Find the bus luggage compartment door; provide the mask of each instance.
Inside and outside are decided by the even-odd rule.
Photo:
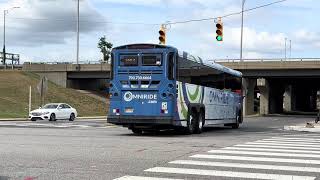
[[[160,114],[161,110],[161,108],[158,101],[158,91],[123,91],[122,94],[123,101],[121,110],[123,115],[131,115],[138,116],[136,115],[149,116],[155,116]]]

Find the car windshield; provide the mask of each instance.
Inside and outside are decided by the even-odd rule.
[[[42,107],[44,108],[41,109],[55,109],[59,106],[55,104],[48,104]]]

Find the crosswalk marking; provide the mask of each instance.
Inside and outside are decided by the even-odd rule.
[[[274,162],[293,163],[314,164],[320,164],[320,160],[314,160],[296,159],[277,158],[265,157],[258,157],[244,156],[240,156],[222,155],[211,155],[201,154],[197,154],[189,157],[193,158],[197,158],[210,159],[218,159],[229,160],[233,160],[252,161],[257,161]]]
[[[287,153],[279,153],[267,152],[263,152],[245,151],[227,150],[212,150],[207,152],[210,152],[208,153],[223,154],[230,154],[247,155],[252,155],[269,156],[274,156],[291,157],[305,157],[320,158],[320,155],[309,154],[305,154]]]
[[[113,180],[184,180],[182,179],[176,179],[164,178],[150,177],[134,176],[125,176],[121,177]]]
[[[287,134],[283,136],[288,137],[306,137],[310,138],[311,137],[315,137],[315,138],[319,137],[319,135],[314,133],[312,134]]]
[[[258,141],[254,141],[257,142],[263,142],[272,143],[276,143],[291,144],[295,144],[310,145],[320,145],[320,142],[293,142],[281,140],[260,140]]]
[[[168,163],[175,164],[190,165],[205,166],[224,167],[234,167],[238,168],[257,169],[275,170],[290,171],[309,172],[315,172],[320,173],[320,168],[307,167],[289,166],[268,165],[258,164],[251,164],[237,163],[233,163],[215,162],[203,161],[183,160],[175,160],[177,161],[172,161]]]
[[[320,151],[315,151],[299,150],[295,150],[283,148],[284,149],[268,148],[254,148],[257,146],[255,146],[251,148],[241,147],[227,147],[222,149],[233,150],[240,150],[255,151],[259,151],[276,152],[285,152],[302,153],[319,154],[320,154]]]
[[[293,141],[307,141],[320,142],[320,139],[308,138],[298,138],[284,137],[273,137],[269,139],[272,140],[286,140],[290,141],[288,140]]]
[[[292,136],[270,137],[256,141],[239,144],[229,147],[214,149],[202,154],[195,154],[184,160],[175,160],[168,163],[172,165],[169,167],[155,167],[147,169],[145,171],[146,176],[124,176],[115,180],[173,180],[171,179],[163,178],[162,175],[177,177],[181,176],[188,179],[191,174],[193,178],[202,176],[209,179],[218,179],[223,177],[227,178],[266,179],[277,179],[304,180],[315,179],[320,173],[320,140],[315,136],[310,136],[304,135],[302,136]],[[152,173],[152,177],[148,177],[148,173]],[[161,175],[159,178],[153,176],[157,176]]]
[[[258,145],[276,145],[285,146],[300,147],[315,147],[319,148],[320,146],[320,144],[318,145],[301,144],[288,143],[286,143],[278,142],[280,143],[274,142],[250,142],[245,144]]]
[[[265,148],[270,148],[285,149],[293,149],[308,150],[319,150],[319,147],[296,147],[296,146],[294,147],[282,145],[270,145],[266,144],[268,145],[252,144],[237,144],[239,145],[235,145],[235,147],[250,147]]]
[[[290,179],[299,180],[312,180],[316,178],[317,177],[307,176],[301,176],[289,175],[273,174],[255,173],[241,172],[225,171],[211,170],[195,169],[179,168],[159,167],[156,167],[145,170],[145,171],[150,172],[159,172],[164,173],[183,174],[196,175],[209,176],[230,177],[236,178],[240,178],[261,179],[269,179],[286,180]]]

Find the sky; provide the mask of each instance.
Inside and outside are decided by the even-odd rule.
[[[124,44],[137,43],[158,43],[160,23],[216,17],[241,11],[241,0],[102,0],[80,0],[80,61],[99,61],[102,57],[97,45],[99,38],[104,36],[116,47]],[[21,62],[76,62],[76,14],[77,0],[0,0],[0,10],[8,10],[6,17],[6,52],[20,54]],[[285,58],[285,39],[287,39],[287,57],[298,58],[320,58],[320,24],[317,20],[320,16],[320,0],[288,0],[283,2],[244,13],[243,58]],[[223,42],[216,42],[215,37],[216,26],[214,20],[179,24],[168,25],[167,36],[167,44],[188,52],[205,59],[238,59],[240,55],[240,38],[241,14],[230,16],[222,19],[224,26]],[[246,0],[245,9],[251,8],[270,3],[277,0]],[[0,13],[0,46],[3,46],[3,13]],[[291,39],[291,52],[289,47]],[[17,6],[21,8],[11,9]]]

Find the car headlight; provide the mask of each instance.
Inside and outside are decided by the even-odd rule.
[[[51,113],[49,112],[43,112],[42,115],[45,115]]]

